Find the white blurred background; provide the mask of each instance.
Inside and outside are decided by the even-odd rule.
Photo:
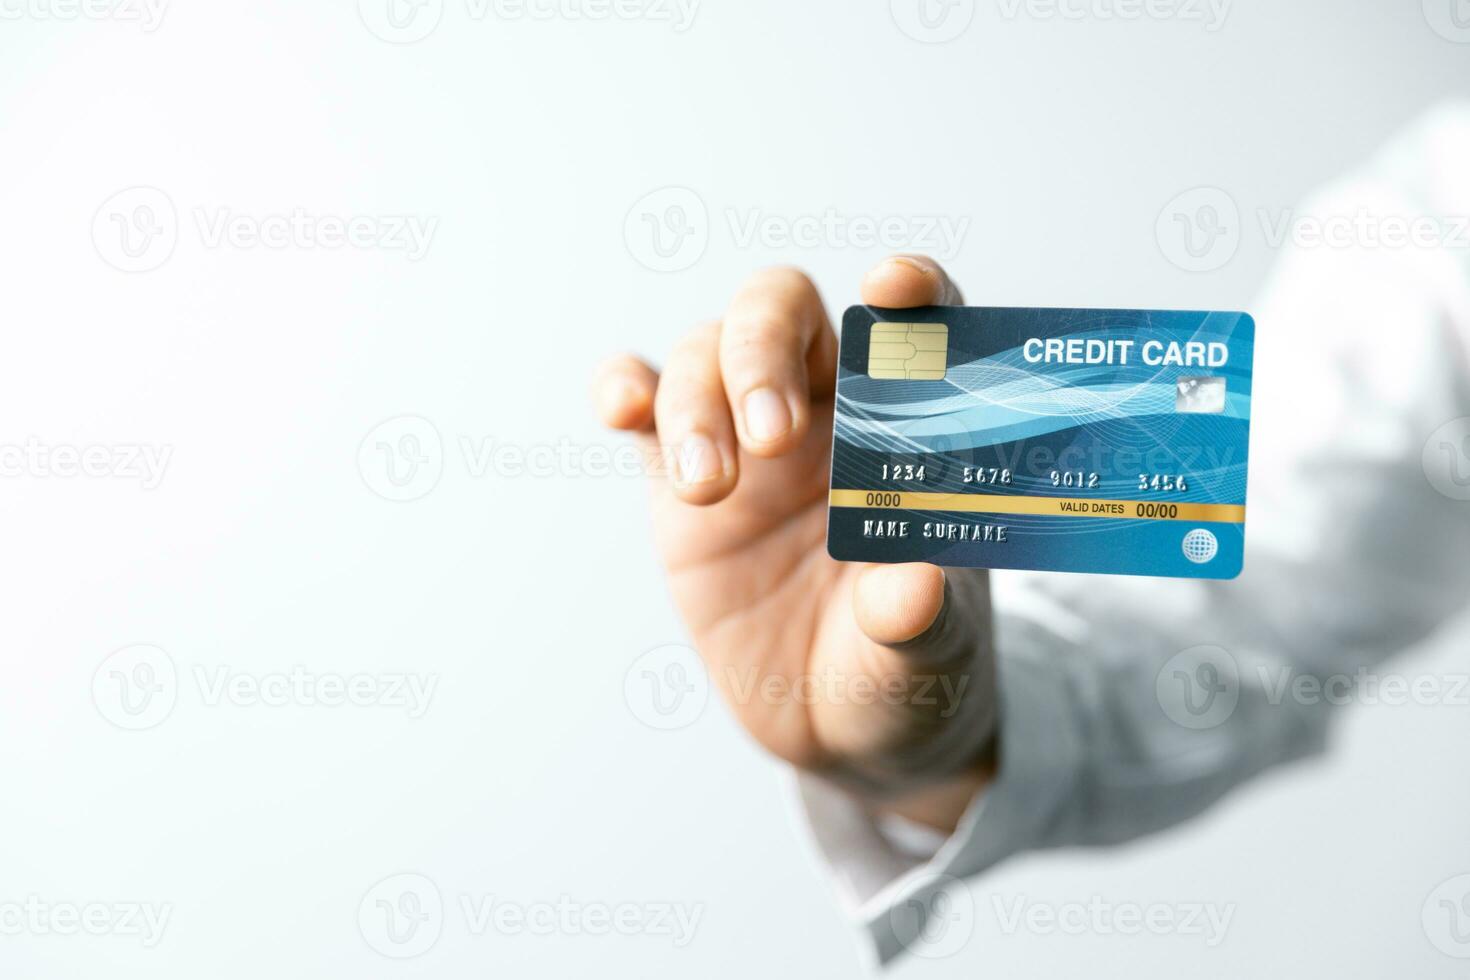
[[[853,302],[860,273],[893,249],[925,250],[948,261],[975,304],[1249,309],[1277,253],[1262,222],[1365,159],[1413,115],[1470,84],[1470,13],[1461,2],[1181,1],[1126,19],[1114,0],[935,2],[926,25],[914,0],[526,0],[205,3],[201,0],[0,0],[0,547],[0,976],[17,977],[853,976],[859,946],[802,839],[776,770],[699,686],[672,717],[649,703],[640,672],[686,639],[662,589],[638,480],[590,417],[584,382],[601,355],[632,347],[658,358],[685,328],[720,311],[744,274],[768,262],[806,266],[836,309]],[[952,958],[902,963],[898,977],[1460,977],[1466,969],[1420,919],[1434,890],[1469,867],[1466,706],[1363,705],[1344,712],[1330,759],[1270,775],[1196,823],[1120,851],[1027,856],[974,883],[975,937]],[[1222,938],[1002,926],[1017,901],[1055,911],[1074,904],[1230,910]],[[1200,186],[1239,209],[1216,249],[1191,257],[1159,230],[1178,195]],[[1465,670],[1461,637],[1399,665],[1408,674]]]

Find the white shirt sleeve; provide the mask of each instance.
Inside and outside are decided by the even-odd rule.
[[[1451,106],[1428,115],[1354,178],[1338,183],[1294,212],[1322,224],[1326,241],[1291,236],[1258,311],[1246,565],[1234,583],[1001,573],[994,575],[1001,722],[999,772],[946,841],[874,821],[852,797],[810,775],[796,776],[797,793],[815,844],[879,961],[890,961],[921,933],[926,898],[951,879],[972,876],[1025,849],[1118,843],[1193,817],[1242,781],[1272,766],[1322,750],[1331,704],[1351,699],[1374,663],[1423,639],[1465,605],[1470,585],[1470,317],[1470,106]]]

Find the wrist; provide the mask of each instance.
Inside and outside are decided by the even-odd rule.
[[[868,812],[879,816],[892,815],[948,834],[953,832],[976,796],[994,781],[998,768],[997,738],[992,733],[964,765],[944,772],[919,775],[912,772],[900,775],[891,770],[879,771],[850,763],[836,763],[812,769],[812,773],[840,787],[857,799]]]
[[[927,785],[910,789],[902,795],[884,800],[874,807],[875,812],[897,816],[948,834],[955,832],[960,820],[978,795],[994,780],[997,768],[995,751],[987,751],[972,767],[943,780]]]

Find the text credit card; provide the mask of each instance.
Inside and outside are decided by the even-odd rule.
[[[948,566],[1222,579],[1238,576],[1243,562],[1254,322],[1246,313],[1075,309],[933,307],[904,310],[852,307],[844,316],[836,397],[828,546],[835,559],[868,562],[926,562]]]

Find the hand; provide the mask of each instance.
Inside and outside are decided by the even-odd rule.
[[[695,328],[674,349],[662,374],[633,355],[611,359],[598,373],[593,392],[603,421],[612,428],[636,432],[668,461],[668,478],[653,481],[655,532],[674,598],[713,679],[741,723],[769,751],[796,766],[828,776],[865,796],[873,806],[949,830],[993,772],[995,707],[988,582],[985,572],[945,571],[927,564],[875,565],[840,563],[827,556],[825,539],[838,341],[812,281],[791,268],[761,271],[738,292],[723,319]],[[862,282],[862,303],[889,308],[960,304],[960,294],[940,266],[925,258],[898,256],[879,264]]]

